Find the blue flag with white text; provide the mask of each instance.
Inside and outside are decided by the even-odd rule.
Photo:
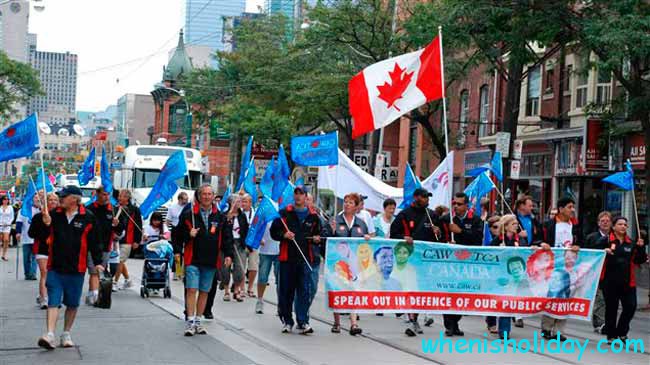
[[[283,209],[287,207],[287,206],[295,203],[294,194],[295,185],[293,184],[289,181],[288,180],[283,191],[279,198],[277,200],[280,209]]]
[[[32,218],[32,205],[33,199],[36,194],[37,189],[33,181],[30,179],[27,189],[26,193],[23,199],[23,203],[21,209],[20,214],[29,219],[30,223]]]
[[[93,147],[90,152],[83,164],[80,171],[79,170],[78,175],[79,185],[83,186],[87,185],[95,176],[95,159],[96,161],[95,152],[95,148]]]
[[[229,207],[228,204],[228,199],[231,194],[231,188],[232,187],[228,186],[219,204],[218,208],[220,212],[226,212]]]
[[[256,211],[250,226],[246,239],[245,245],[253,249],[258,249],[266,228],[267,224],[275,219],[280,217],[278,205],[269,198],[270,197],[264,196]]]
[[[4,129],[0,134],[0,162],[31,156],[39,147],[38,127],[36,114],[32,114],[27,118]]]
[[[275,156],[273,156],[266,169],[259,186],[262,193],[265,196],[272,197],[273,181],[276,165]]]
[[[327,134],[302,136],[291,137],[291,158],[296,164],[306,166],[321,166],[338,165],[338,132],[332,132]]]
[[[46,193],[47,192],[51,192],[54,191],[54,187],[51,182],[48,176],[42,168],[39,168],[37,172],[38,172],[37,178],[34,182],[35,184],[36,190],[41,190],[45,189]],[[45,188],[43,185],[45,181]]]
[[[284,149],[281,144],[278,153],[278,159],[276,168],[274,172],[274,182],[272,192],[272,200],[278,202],[278,200],[282,195],[287,185],[289,177],[291,172],[286,158],[286,154]]]
[[[466,173],[467,176],[475,177],[486,171],[490,171],[494,174],[498,181],[503,181],[503,168],[502,164],[501,153],[497,151],[495,152],[491,161],[489,164],[480,166],[469,170]]]
[[[246,176],[244,182],[243,186],[244,190],[251,196],[253,204],[257,204],[257,191],[256,182],[255,177],[256,179],[256,173],[254,163],[252,159],[249,164]]]
[[[629,191],[634,189],[634,172],[632,168],[630,160],[628,159],[625,165],[626,169],[625,171],[616,173],[605,177],[602,181],[612,184],[624,190]]]
[[[187,173],[187,167],[184,152],[179,150],[175,152],[168,158],[159,175],[151,191],[140,207],[142,216],[146,218],[159,207],[172,198],[178,188],[176,180],[183,178]]]
[[[105,149],[102,149],[102,156],[100,168],[101,169],[100,173],[102,182],[102,186],[103,186],[105,191],[111,194],[113,190],[113,186],[112,182],[108,163],[106,157]]]

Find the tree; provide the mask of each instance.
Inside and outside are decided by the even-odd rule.
[[[9,118],[16,110],[16,105],[27,103],[30,98],[42,94],[40,84],[37,73],[30,65],[9,59],[5,52],[0,51],[0,117]]]
[[[592,0],[585,6],[569,13],[565,21],[566,26],[579,42],[580,46],[594,53],[598,57],[594,65],[602,72],[611,72],[616,80],[623,88],[625,92],[627,119],[631,121],[639,121],[644,134],[645,145],[650,147],[650,4],[641,0]],[[650,154],[646,154],[645,180],[650,182]],[[650,198],[650,184],[646,183],[646,196]]]

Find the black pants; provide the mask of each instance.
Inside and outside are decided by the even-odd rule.
[[[301,261],[297,262],[280,262],[279,275],[279,308],[280,318],[283,323],[293,326],[294,322],[292,313],[294,308],[294,298],[295,304],[296,319],[299,325],[305,325],[309,324],[309,315],[311,284],[311,272],[305,263]]]
[[[445,329],[450,330],[459,330],[459,321],[461,320],[462,316],[463,315],[451,314],[444,314],[443,316],[443,320]]]
[[[217,270],[213,279],[211,288],[208,294],[208,297],[206,302],[206,306],[204,312],[204,316],[207,312],[207,314],[212,314],[212,309],[216,295],[219,279],[220,279],[219,270]]]
[[[627,336],[629,329],[629,325],[634,315],[637,304],[636,288],[631,288],[627,285],[606,285],[603,289],[606,309],[605,310],[605,330],[608,338],[612,338],[622,336]],[[622,308],[622,312],[617,322],[618,306],[620,301]]]

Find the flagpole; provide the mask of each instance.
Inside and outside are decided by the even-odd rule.
[[[447,116],[446,99],[445,83],[444,70],[444,61],[442,41],[442,26],[438,26],[438,34],[440,46],[441,81],[442,96],[443,108],[443,123],[445,138],[445,144],[446,154],[450,153],[449,152],[449,145]]]
[[[37,132],[39,140],[40,158],[40,163],[41,167],[43,184],[44,196],[44,204],[45,212],[49,211],[48,210],[47,205],[47,201],[46,197],[47,193],[47,187],[46,183],[44,167],[43,148],[42,142],[40,134],[40,129],[38,119],[38,113],[35,113],[36,119]]]
[[[633,207],[635,220],[637,231],[637,240],[641,238],[640,229],[640,227],[638,215],[636,198],[635,193],[634,184],[631,191],[632,195]]]
[[[510,207],[511,206],[507,205],[504,197],[499,188],[495,186],[495,189],[501,198],[502,200],[502,205],[506,207],[510,212],[510,213],[514,215],[514,213]],[[503,214],[503,208],[502,210],[502,216]]]
[[[309,263],[305,255],[301,249],[294,238],[294,239],[292,239],[293,242],[303,258],[310,271],[313,271],[313,269]],[[286,232],[290,232],[290,231],[287,225],[283,219],[280,219],[280,220],[283,224],[286,230]]]

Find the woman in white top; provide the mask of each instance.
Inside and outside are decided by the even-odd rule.
[[[9,243],[10,241],[10,236],[11,226],[13,222],[14,216],[14,212],[13,208],[10,204],[9,196],[4,195],[0,197],[1,204],[0,209],[0,239],[2,242],[2,253],[1,257],[3,261],[8,261],[7,256],[6,258]]]
[[[167,228],[163,221],[161,213],[155,211],[151,216],[149,225],[145,227],[143,234],[142,243],[145,245],[149,243],[154,242],[160,240],[167,239],[168,235],[167,232]]]
[[[374,222],[376,237],[390,238],[390,227],[395,218],[394,214],[396,209],[396,201],[391,198],[387,198],[383,203],[384,212],[377,215],[373,218]]]

